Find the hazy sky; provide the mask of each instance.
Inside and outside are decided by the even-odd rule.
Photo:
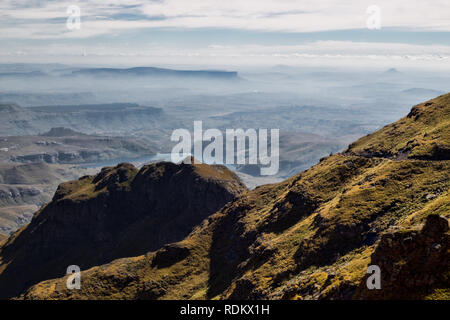
[[[153,0],[82,0],[78,1],[2,0],[0,4],[0,62],[26,61],[35,62],[61,62],[106,64],[113,63],[133,64],[214,65],[264,64],[311,65],[396,65],[448,68],[450,53],[450,0],[338,0]],[[71,4],[77,6],[81,12],[79,29],[68,29],[67,20],[76,24],[76,19],[70,18],[68,8]],[[370,27],[379,20],[380,29],[368,29],[367,24],[368,18]],[[367,11],[374,4],[376,9]],[[379,16],[374,10],[379,8]]]

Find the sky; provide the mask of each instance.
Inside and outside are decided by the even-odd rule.
[[[378,66],[401,66],[445,69],[450,67],[450,0],[444,0],[268,0],[65,0],[1,0],[0,8],[0,62],[52,62],[107,65],[113,64],[134,65],[211,65],[224,67],[238,65],[325,65]]]

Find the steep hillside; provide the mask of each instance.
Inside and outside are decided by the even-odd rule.
[[[64,278],[45,281],[30,288],[23,297],[29,299],[227,299],[353,299],[366,298],[440,299],[449,297],[449,281],[448,218],[450,214],[450,162],[448,158],[450,93],[413,108],[408,116],[356,142],[344,153],[327,157],[315,166],[279,184],[261,186],[245,194],[205,220],[185,239],[144,255],[121,259],[83,271],[81,290],[67,290]],[[367,293],[364,289],[367,266],[378,263],[382,269],[382,287],[381,291]]]
[[[30,224],[14,233],[0,249],[0,298],[5,298],[20,294],[25,289],[39,281],[64,275],[68,266],[75,264],[84,269],[123,257],[134,256],[158,249],[165,244],[183,239],[206,217],[220,209],[224,204],[232,200],[246,189],[237,176],[223,166],[176,164],[162,162],[142,167],[140,171],[130,164],[121,164],[115,167],[106,167],[96,176],[85,176],[76,181],[64,183],[59,186],[52,200],[35,214]]]

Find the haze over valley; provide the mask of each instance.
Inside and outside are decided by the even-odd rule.
[[[4,221],[0,227],[0,231],[7,235],[30,220],[32,212],[50,199],[57,185],[65,179],[96,171],[105,165],[113,165],[125,161],[139,165],[160,160],[170,161],[170,153],[175,143],[169,139],[174,129],[185,128],[192,132],[194,121],[202,121],[204,130],[209,128],[226,129],[280,129],[280,167],[276,176],[260,176],[258,166],[249,164],[232,166],[249,188],[287,178],[310,167],[323,157],[342,150],[351,142],[397,119],[409,110],[410,106],[447,91],[450,78],[445,72],[440,74],[390,68],[377,70],[331,69],[278,65],[267,67],[218,70],[185,68],[181,69],[146,67],[105,67],[17,63],[0,65],[0,160],[2,164],[2,202],[0,210]],[[37,165],[44,166],[37,177],[26,175],[28,182],[15,176],[19,173]]]

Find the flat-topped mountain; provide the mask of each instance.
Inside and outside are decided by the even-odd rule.
[[[98,175],[82,177],[78,180],[60,184],[51,202],[41,208],[34,216],[30,224],[15,232],[0,249],[0,298],[12,297],[19,294],[31,285],[43,280],[64,275],[68,266],[75,264],[83,269],[109,262],[118,258],[140,255],[158,249],[165,244],[183,239],[205,218],[247,190],[236,175],[223,166],[193,165],[161,162],[155,164],[147,165],[138,170],[133,165],[124,163],[114,167],[106,167]]]
[[[72,71],[72,75],[106,76],[130,76],[134,77],[138,76],[145,77],[171,77],[194,78],[205,78],[229,80],[238,78],[238,73],[234,71],[206,70],[177,70],[152,67],[135,67],[133,68],[88,68]]]
[[[44,281],[30,288],[22,297],[29,299],[356,299],[364,298],[390,299],[449,299],[450,295],[448,278],[449,244],[448,219],[450,215],[450,162],[448,158],[450,93],[414,107],[408,116],[352,144],[346,152],[323,158],[319,164],[281,183],[262,186],[246,193],[207,218],[183,240],[146,254],[122,259],[84,271],[81,290],[67,290],[65,278]],[[374,264],[381,266],[382,290],[369,293],[364,290],[368,266]],[[14,249],[2,248],[14,256]],[[20,232],[10,242],[18,242]],[[61,208],[59,214],[67,212]]]

